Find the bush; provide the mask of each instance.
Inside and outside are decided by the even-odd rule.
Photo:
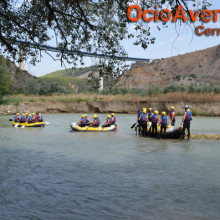
[[[37,82],[32,78],[28,78],[25,83],[25,94],[29,95],[32,94],[37,94],[38,92]]]
[[[190,74],[189,77],[194,78],[194,79],[198,77],[194,74]]]

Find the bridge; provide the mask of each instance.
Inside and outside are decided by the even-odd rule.
[[[81,55],[81,54],[87,57],[91,57],[100,58],[100,67],[102,64],[102,58],[109,59],[114,59],[128,61],[136,61],[149,62],[150,60],[151,59],[144,58],[126,57],[117,56],[111,55],[100,54],[98,53],[84,52],[72,50],[64,49],[61,48],[44,45],[32,43],[24,41],[16,41],[15,44],[17,44],[20,48],[20,58],[22,61],[20,64],[20,69],[24,69],[22,44],[23,45],[25,45],[31,48],[36,48],[36,49],[48,51],[55,52],[67,53],[77,55]],[[103,77],[100,77],[100,91],[104,90],[103,89]],[[101,72],[101,67],[100,70]]]

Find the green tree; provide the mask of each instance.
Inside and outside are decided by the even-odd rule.
[[[4,96],[12,93],[12,89],[13,81],[11,77],[9,72],[7,71],[6,67],[6,63],[5,59],[1,56],[0,57],[0,104],[2,103],[3,97]]]
[[[36,94],[38,93],[38,89],[36,81],[32,78],[28,78],[25,83],[25,92],[27,95],[32,94]]]
[[[0,18],[1,22],[0,31],[0,42],[7,52],[16,58],[19,52],[15,42],[25,40],[27,42],[37,44],[36,48],[31,49],[27,43],[23,45],[25,59],[32,56],[32,64],[40,59],[40,55],[39,44],[48,44],[51,39],[56,39],[56,45],[63,50],[58,55],[61,61],[66,60],[72,63],[81,59],[83,55],[79,51],[85,51],[103,54],[113,56],[127,55],[121,44],[122,39],[133,38],[133,45],[141,45],[145,50],[149,44],[154,43],[155,39],[148,24],[144,22],[131,23],[128,19],[127,14],[127,10],[130,5],[131,1],[127,0],[74,0],[70,1],[58,0],[44,0],[32,1],[22,0],[18,1],[10,0],[0,0]],[[158,5],[159,10],[165,7],[169,7],[173,13],[179,4],[183,5],[184,9],[188,8],[184,0],[144,0],[138,2],[143,11],[150,8],[154,9],[154,5]],[[197,9],[206,8],[209,4],[208,0],[194,0],[194,7]],[[78,51],[76,55],[63,53],[65,49],[69,49]],[[134,25],[135,35],[129,28],[130,24]],[[160,21],[158,28],[159,30],[161,25],[166,25]],[[108,67],[112,67],[111,62],[107,62]]]

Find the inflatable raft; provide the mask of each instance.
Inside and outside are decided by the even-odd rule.
[[[29,123],[22,123],[14,122],[13,120],[12,125],[12,126],[17,127],[44,127],[45,126],[45,122],[41,122]]]
[[[80,127],[77,123],[73,122],[74,123],[70,124],[70,126],[73,131],[84,132],[107,132],[116,131],[117,129],[117,125],[112,125],[109,127],[100,127],[102,126],[96,127],[92,127],[88,126],[84,127]]]
[[[172,126],[168,125],[166,131],[166,138],[169,139],[178,139],[182,136],[183,128],[183,127],[176,126]],[[161,128],[161,126],[159,125],[157,125],[157,132],[158,136],[160,136]],[[151,122],[150,121],[148,128],[147,127],[147,131],[148,133],[151,126]],[[136,125],[135,130],[138,131],[138,127]],[[140,130],[141,131],[142,131],[141,127]]]

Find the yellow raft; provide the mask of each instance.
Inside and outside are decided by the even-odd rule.
[[[44,127],[45,126],[45,122],[40,122],[30,123],[24,122],[26,123],[14,122],[13,120],[12,125],[12,126],[17,127]]]
[[[107,132],[116,131],[117,129],[117,125],[112,125],[109,127],[100,127],[102,126],[96,127],[92,127],[88,126],[84,127],[80,127],[77,123],[73,122],[74,123],[70,124],[70,126],[73,131],[84,132]]]

